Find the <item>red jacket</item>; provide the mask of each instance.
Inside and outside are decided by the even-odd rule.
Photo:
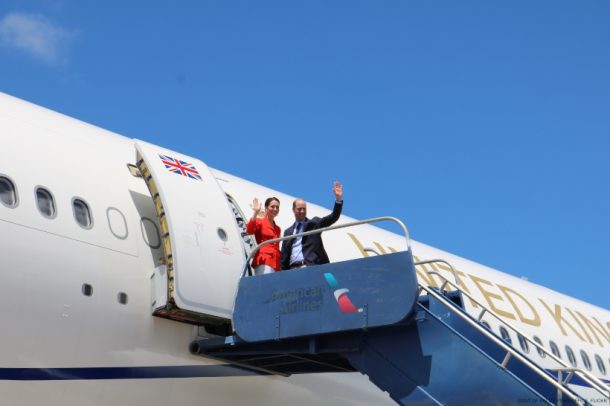
[[[279,238],[281,235],[281,230],[279,226],[272,224],[267,217],[252,219],[248,222],[246,229],[247,232],[254,235],[258,244],[271,239]],[[255,255],[253,259],[252,266],[255,267],[259,265],[268,265],[274,268],[276,272],[280,270],[280,249],[279,242],[266,245],[259,250]]]

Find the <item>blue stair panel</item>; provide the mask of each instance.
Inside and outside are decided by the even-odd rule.
[[[504,370],[493,360],[459,334],[422,308],[418,313],[416,323],[406,328],[386,328],[369,332],[365,347],[358,353],[346,354],[351,364],[363,373],[367,374],[372,382],[385,391],[398,403],[404,405],[507,405],[527,403],[550,404],[528,385],[508,371]]]
[[[191,353],[212,357],[264,373],[284,375],[307,373],[360,371],[400,405],[478,405],[549,404],[557,400],[556,389],[514,358],[505,369],[500,364],[507,352],[460,317],[461,296],[451,296],[449,306],[430,296],[417,297],[418,289],[411,253],[411,251],[372,257],[241,279],[233,319],[237,335],[222,338],[195,340],[190,347]]]
[[[233,320],[237,335],[244,341],[254,342],[339,332],[394,324],[406,318],[411,313],[417,298],[417,282],[410,250],[397,253],[310,267],[240,279]]]
[[[438,315],[443,322],[458,332],[486,354],[489,358],[493,359],[498,363],[502,362],[507,352],[489,338],[482,334],[456,314],[452,312],[443,312],[444,305],[435,300],[431,300],[429,305],[432,312]],[[558,399],[557,388],[542,377],[524,363],[515,357],[512,357],[505,368],[525,382],[538,393],[554,404],[563,402],[563,406],[575,405],[576,403],[568,397],[563,396],[562,399]],[[545,373],[556,381],[556,375],[549,374],[547,371],[540,369],[540,373]],[[532,403],[527,400],[520,403]],[[536,350],[530,347],[531,352]]]

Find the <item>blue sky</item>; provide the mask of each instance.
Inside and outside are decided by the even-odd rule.
[[[0,3],[0,90],[124,135],[140,138],[199,158],[211,166],[325,206],[332,204],[332,180],[340,179],[345,186],[346,214],[360,219],[390,214],[404,219],[417,240],[610,309],[610,3],[605,0],[575,1],[353,1],[147,1],[7,0]]]

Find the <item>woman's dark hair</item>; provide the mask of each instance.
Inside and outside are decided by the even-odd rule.
[[[274,197],[270,197],[266,199],[265,204],[265,208],[267,208],[270,204],[273,200],[277,201],[279,205],[280,203],[280,202],[278,198]]]

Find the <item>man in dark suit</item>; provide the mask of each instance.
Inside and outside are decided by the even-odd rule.
[[[320,233],[283,241],[281,252],[281,266],[282,270],[299,268],[304,266],[329,263],[329,259],[324,247]],[[287,236],[330,226],[336,222],[340,217],[343,205],[343,191],[342,186],[338,181],[334,181],[333,192],[335,196],[335,202],[333,210],[331,214],[322,218],[316,217],[310,219],[306,217],[307,211],[307,207],[306,202],[302,199],[296,199],[293,203],[293,211],[295,218],[295,223],[284,231],[284,236]]]

